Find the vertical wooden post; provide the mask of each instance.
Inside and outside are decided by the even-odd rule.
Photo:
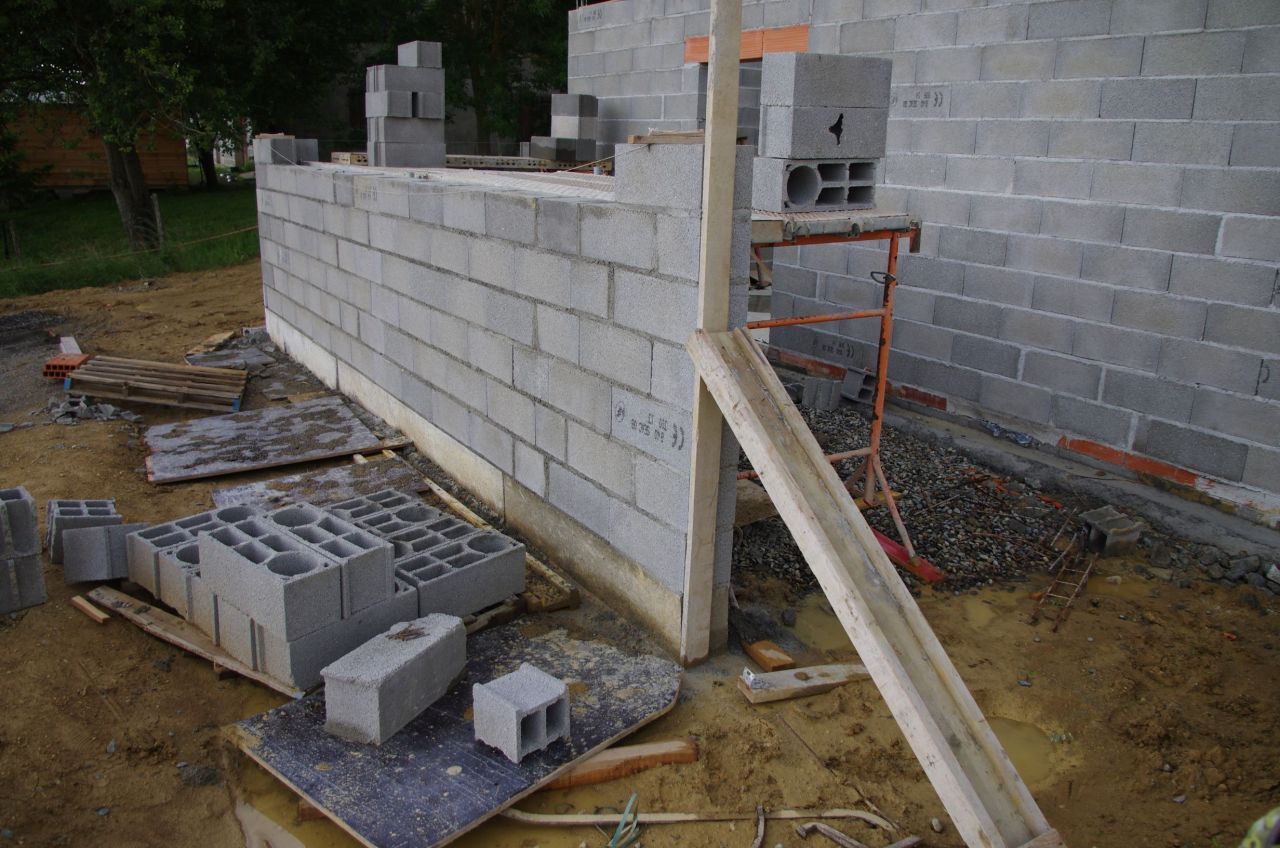
[[[742,0],[712,0],[708,86],[705,128],[697,328],[717,332],[728,330],[729,293],[738,110]],[[686,666],[698,663],[709,655],[712,620],[717,508],[724,420],[715,401],[698,375],[693,410],[689,516],[681,626],[681,660]]]

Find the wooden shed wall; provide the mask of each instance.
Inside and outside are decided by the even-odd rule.
[[[40,178],[39,185],[49,188],[106,188],[109,184],[107,161],[101,138],[90,132],[80,112],[72,106],[43,105],[16,119],[17,146],[25,158],[26,164],[33,169],[48,165],[51,169]],[[143,134],[138,146],[142,169],[150,188],[186,187],[189,183],[185,142],[181,137],[163,133]]]

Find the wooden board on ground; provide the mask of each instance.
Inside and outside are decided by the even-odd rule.
[[[215,506],[220,508],[238,505],[262,506],[272,508],[288,501],[303,501],[322,506],[387,489],[395,489],[407,492],[419,492],[425,489],[421,474],[397,455],[360,464],[350,462],[330,468],[289,475],[261,481],[216,489],[212,495]]]
[[[744,640],[742,644],[743,649],[753,661],[767,672],[791,668],[796,664],[794,658],[774,642],[770,640],[757,640],[748,642]]]
[[[377,747],[347,742],[324,732],[324,696],[314,695],[243,721],[231,728],[233,740],[246,754],[327,815],[364,846],[403,848],[444,844],[478,825],[574,765],[673,708],[679,690],[681,670],[677,664],[651,655],[634,656],[602,643],[577,641],[560,630],[529,638],[517,623],[492,629],[468,638],[466,674],[452,690],[385,743]],[[514,764],[498,751],[476,741],[470,716],[472,683],[488,681],[515,669],[527,661],[570,684],[571,736]]]
[[[805,558],[967,846],[1017,848],[1052,830],[924,617],[764,356],[745,330],[718,333],[695,331],[688,346],[696,367],[791,532]]]
[[[149,481],[163,483],[198,479],[332,458],[382,448],[383,442],[360,421],[340,397],[327,397],[288,406],[274,406],[230,415],[209,417],[149,427],[144,436],[151,453],[146,462]]]
[[[640,772],[659,765],[692,763],[698,760],[698,748],[691,738],[683,738],[656,742],[615,746],[599,753],[575,765],[541,788],[548,790],[563,789],[606,782]]]
[[[853,680],[867,678],[869,674],[865,666],[857,664],[832,664],[754,674],[747,668],[737,679],[737,686],[751,704],[766,703],[824,693]]]
[[[247,376],[246,372],[238,369],[200,367],[103,356],[95,356],[65,377],[64,388],[68,393],[93,397],[125,400],[219,412],[234,412],[239,409]]]
[[[132,622],[149,634],[212,662],[216,668],[230,671],[250,679],[291,698],[301,697],[302,691],[255,671],[216,646],[210,638],[192,624],[153,605],[134,598],[108,586],[100,586],[87,593],[87,597],[105,609],[115,613]]]

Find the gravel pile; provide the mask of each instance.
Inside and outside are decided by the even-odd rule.
[[[886,427],[882,432],[881,458],[891,486],[902,494],[898,507],[918,553],[948,574],[943,589],[957,592],[976,586],[1017,579],[1048,567],[1059,553],[1048,544],[1067,523],[1064,538],[1076,529],[1074,514],[1098,505],[1073,496],[1068,500],[1042,492],[1026,481],[1005,478],[954,450]],[[780,518],[773,518],[744,527],[734,540],[734,567],[763,571],[781,578],[798,589],[807,589],[816,583]],[[801,412],[827,454],[864,447],[869,442],[869,421],[848,404],[827,412],[801,408]],[[877,508],[864,513],[873,527],[894,539],[898,537],[887,509]],[[855,461],[836,466],[842,478],[855,471]],[[908,585],[917,588],[916,580],[904,572]],[[743,457],[741,467],[750,467]]]

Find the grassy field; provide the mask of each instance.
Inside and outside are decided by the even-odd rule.
[[[219,238],[209,238],[256,225],[255,195],[252,181],[217,191],[174,191],[160,194],[160,205],[166,245],[154,252],[130,254],[112,195],[105,191],[66,200],[41,201],[13,215],[21,259],[0,259],[0,299],[64,288],[105,285],[181,271],[220,267],[250,260],[258,255],[258,237],[255,230]]]

